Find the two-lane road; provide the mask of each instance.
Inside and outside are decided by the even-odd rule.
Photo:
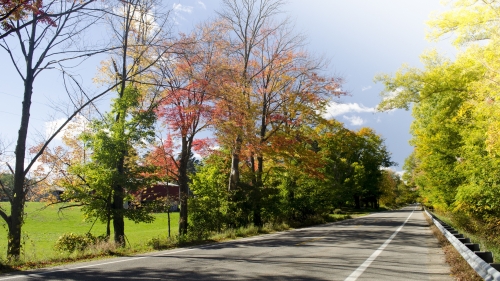
[[[75,264],[66,266],[1,276],[0,280],[167,280],[342,280],[451,280],[448,266],[444,263],[442,254],[436,240],[432,235],[422,213],[417,206],[410,206],[400,210],[373,214],[365,217],[291,231],[196,247],[151,253],[146,255]]]

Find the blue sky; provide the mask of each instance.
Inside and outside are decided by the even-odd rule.
[[[394,170],[401,170],[405,159],[412,151],[408,143],[411,118],[410,112],[398,110],[387,113],[376,113],[375,108],[380,101],[379,93],[383,85],[374,84],[373,77],[379,73],[393,73],[404,63],[414,66],[420,66],[419,56],[426,49],[436,48],[442,53],[454,54],[448,42],[429,43],[425,39],[426,23],[432,11],[442,11],[446,9],[435,0],[421,0],[417,1],[403,0],[289,0],[285,8],[286,13],[295,24],[296,31],[303,34],[307,37],[309,51],[318,56],[323,56],[331,60],[330,72],[345,78],[344,88],[350,92],[350,96],[342,98],[329,108],[329,116],[343,122],[351,129],[358,129],[364,126],[372,127],[385,138],[387,147],[391,151],[393,160],[399,164]],[[15,136],[19,128],[22,91],[22,82],[15,74],[4,51],[0,50],[0,60],[2,64],[0,71],[0,138],[11,144],[10,151],[14,149]],[[60,77],[47,75],[35,83],[35,93],[30,126],[30,143],[45,134],[47,122],[60,117],[58,105],[64,95],[64,89],[59,85]],[[220,6],[220,0],[167,0],[173,11],[173,20],[177,29],[186,32],[199,22],[216,16],[214,10]],[[85,82],[95,75],[98,65],[89,63],[80,66],[81,80]]]

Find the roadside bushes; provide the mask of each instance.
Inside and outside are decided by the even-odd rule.
[[[59,237],[55,244],[55,247],[57,250],[72,253],[76,251],[83,251],[90,246],[95,245],[101,242],[105,242],[109,239],[104,235],[100,236],[95,236],[90,233],[83,234],[65,233]]]
[[[209,237],[212,232],[219,232],[226,227],[226,219],[228,211],[228,197],[229,195],[225,186],[227,182],[227,174],[222,159],[212,155],[208,165],[200,166],[198,172],[192,176],[192,181],[190,188],[194,195],[189,200],[189,229],[188,233],[197,239],[205,239]]]

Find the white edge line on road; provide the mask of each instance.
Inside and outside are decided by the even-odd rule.
[[[185,249],[177,251],[169,252],[164,252],[153,255],[144,256],[131,258],[122,259],[114,261],[88,265],[76,267],[71,267],[48,271],[39,272],[31,274],[22,275],[18,275],[0,278],[0,280],[7,280],[28,277],[37,277],[41,275],[44,275],[52,273],[68,271],[86,268],[93,267],[97,267],[105,265],[131,261],[142,259],[159,256],[163,255],[167,255],[179,253],[193,250],[201,248],[188,248],[190,249]]]
[[[409,215],[405,221],[380,247],[353,272],[343,281],[356,281],[358,278],[371,264],[383,251],[390,243],[398,233],[404,226],[408,221],[412,215],[415,210],[415,208],[410,215]]]
[[[220,246],[220,243],[216,243],[198,247],[179,250],[177,251],[165,252],[165,251],[151,255],[136,257],[122,259],[109,262],[99,263],[76,267],[71,267],[54,270],[38,272],[30,274],[22,274],[0,278],[0,281],[9,280],[27,277],[36,277],[40,275],[43,275],[52,273],[68,271],[86,268],[95,267],[112,264],[125,262],[154,257],[161,256],[165,255],[165,256],[178,253],[207,248]],[[263,239],[278,235],[279,233],[269,234],[260,235],[257,237],[253,237],[242,239],[227,241],[222,243],[227,243],[248,242],[258,240],[263,240]]]

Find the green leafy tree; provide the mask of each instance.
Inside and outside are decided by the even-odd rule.
[[[472,124],[465,121],[464,117],[468,116],[466,102],[470,97],[471,85],[483,76],[484,68],[468,55],[459,56],[455,62],[441,57],[435,52],[429,52],[422,56],[424,70],[413,68],[404,67],[393,76],[385,75],[379,76],[377,80],[383,82],[385,86],[383,94],[385,98],[379,106],[380,109],[397,108],[408,108],[413,103],[412,115],[415,117],[411,127],[412,139],[410,143],[415,147],[410,163],[412,174],[412,180],[429,201],[436,205],[446,208],[453,205],[458,187],[466,180],[463,174],[457,170],[463,159],[464,133],[470,131]]]
[[[380,200],[380,204],[389,207],[397,207],[415,202],[416,202],[418,194],[414,187],[407,185],[401,178],[398,174],[391,170],[382,170],[383,178],[379,185],[379,187],[381,194]]]
[[[107,224],[107,235],[110,236],[110,222],[113,221],[114,237],[115,242],[124,244],[124,217],[136,222],[144,221],[149,222],[153,220],[147,208],[125,209],[123,204],[127,201],[132,201],[131,194],[140,188],[149,185],[147,174],[148,167],[139,162],[136,153],[146,146],[145,141],[151,141],[154,136],[153,126],[155,119],[154,111],[140,110],[140,99],[141,93],[130,83],[123,92],[123,96],[114,99],[111,112],[107,113],[102,120],[96,120],[91,123],[90,130],[83,132],[80,137],[86,148],[91,152],[89,161],[74,165],[69,168],[69,173],[77,175],[76,181],[66,183],[66,192],[62,195],[64,199],[78,202],[83,205],[82,210],[87,217],[99,219]]]
[[[333,192],[332,203],[334,207],[342,207],[348,202],[353,202],[355,190],[353,184],[353,177],[355,172],[355,168],[358,164],[359,158],[358,145],[356,133],[344,127],[342,123],[334,120],[330,120],[325,124],[320,125],[317,129],[318,133],[318,145],[320,148],[320,154],[325,162],[323,169],[325,176],[325,182]]]
[[[226,187],[229,170],[229,165],[225,164],[224,157],[216,153],[208,157],[199,168],[196,174],[192,175],[192,182],[190,188],[193,194],[190,200],[190,213],[189,234],[199,238],[206,237],[212,232],[219,232],[229,226],[230,222],[228,217],[229,211],[229,194]]]
[[[382,179],[382,174],[381,167],[388,167],[394,164],[390,159],[390,155],[385,146],[382,138],[369,128],[363,128],[356,132],[351,131],[343,127],[343,124],[333,120],[322,126],[318,127],[320,140],[318,145],[323,159],[326,163],[323,169],[326,178],[326,182],[334,192],[332,196],[335,205],[341,206],[347,202],[353,202],[356,208],[360,208],[362,202],[368,203],[375,207],[377,206],[377,201],[381,194],[378,185]]]
[[[393,76],[380,76],[386,87],[384,94],[386,99],[381,103],[381,108],[407,108],[414,102],[413,113],[415,120],[412,125],[414,152],[406,161],[405,168],[408,172],[405,178],[408,184],[415,187],[423,198],[424,203],[436,206],[448,211],[453,211],[456,217],[466,218],[464,226],[473,231],[478,231],[472,226],[485,224],[492,236],[498,236],[497,226],[499,221],[498,204],[500,182],[498,172],[499,163],[500,107],[498,107],[500,78],[499,49],[500,5],[499,1],[460,0],[450,2],[451,9],[440,14],[436,14],[429,23],[431,30],[429,36],[433,41],[450,35],[459,53],[454,61],[443,58],[434,53],[423,55],[424,70],[407,67]]]

